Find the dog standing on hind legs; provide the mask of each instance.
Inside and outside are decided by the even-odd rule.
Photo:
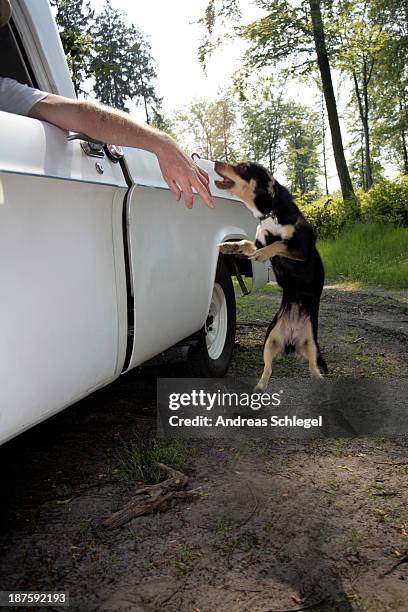
[[[295,352],[307,360],[311,377],[318,379],[322,378],[320,367],[327,374],[327,365],[320,351],[318,340],[318,319],[320,299],[324,283],[324,270],[322,261],[316,247],[316,238],[312,228],[293,201],[293,197],[286,188],[279,184],[263,166],[252,162],[244,162],[234,166],[223,162],[215,162],[215,170],[223,179],[215,181],[218,188],[227,190],[241,199],[259,221],[254,241],[243,240],[235,242],[227,242],[219,244],[220,252],[224,254],[243,254],[254,260],[265,262],[271,260],[276,279],[283,291],[281,305],[267,331],[263,349],[264,370],[255,390],[264,392],[272,375],[273,361],[284,352]]]

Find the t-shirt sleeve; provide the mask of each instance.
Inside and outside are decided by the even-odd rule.
[[[48,93],[29,87],[9,78],[0,78],[0,111],[10,112],[11,113],[27,116],[33,106],[46,97]]]

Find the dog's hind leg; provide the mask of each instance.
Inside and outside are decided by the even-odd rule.
[[[263,351],[264,365],[263,373],[254,390],[255,391],[265,391],[272,373],[273,363],[274,359],[282,353],[284,346],[284,341],[282,329],[282,322],[279,318],[273,327],[268,329]]]
[[[309,319],[306,323],[304,332],[297,342],[298,351],[308,362],[310,374],[312,378],[319,379],[323,378],[318,365],[319,356],[322,359],[318,349],[318,346],[314,338],[314,336],[311,322]]]
[[[328,367],[326,362],[322,354],[321,354],[319,345],[317,343],[317,365],[322,369],[325,374],[328,374]]]
[[[313,338],[314,338],[317,350],[317,364],[322,371],[326,374],[328,373],[328,367],[326,362],[322,354],[317,340],[318,326],[318,304],[317,307],[311,311],[311,319],[313,334]]]

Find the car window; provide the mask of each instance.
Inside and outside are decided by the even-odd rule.
[[[35,79],[30,67],[18,34],[11,19],[9,24],[0,29],[0,77],[8,77],[16,80],[23,84],[36,87]]]

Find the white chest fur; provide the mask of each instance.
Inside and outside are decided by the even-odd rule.
[[[283,239],[289,237],[286,230],[287,226],[279,224],[276,217],[268,217],[268,218],[260,222],[257,228],[256,235],[256,239],[263,244],[266,245],[266,237],[268,233],[269,233],[275,236],[279,236]]]

